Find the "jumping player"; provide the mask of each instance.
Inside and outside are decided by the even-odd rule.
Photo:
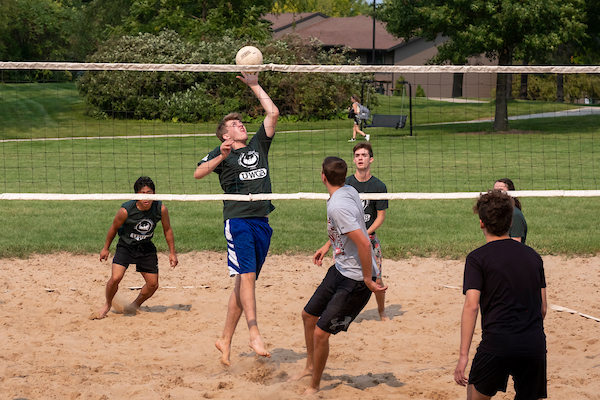
[[[108,231],[104,246],[100,253],[100,261],[108,260],[110,244],[118,233],[120,238],[118,242],[113,260],[111,276],[106,285],[106,303],[96,313],[92,314],[91,319],[103,319],[110,310],[119,285],[130,264],[136,264],[136,271],[142,273],[145,283],[138,296],[125,310],[129,313],[135,313],[145,301],[153,295],[158,288],[158,267],[157,250],[152,241],[156,225],[160,221],[163,227],[164,235],[170,252],[169,257],[170,265],[174,268],[178,263],[174,242],[174,237],[167,208],[161,201],[145,200],[131,200],[124,203],[117,213],[111,226]],[[134,192],[140,194],[155,194],[155,186],[151,178],[142,176],[134,183]]]
[[[223,207],[224,221],[224,232],[228,246],[228,264],[230,276],[235,276],[235,285],[228,303],[228,309],[223,334],[214,344],[222,354],[221,362],[229,367],[232,337],[243,312],[250,332],[250,347],[260,356],[271,357],[266,349],[258,328],[256,306],[255,285],[269,249],[272,230],[268,222],[268,215],[274,208],[270,201],[232,201],[226,200]],[[243,73],[238,78],[248,86],[259,100],[266,114],[263,124],[248,143],[248,134],[239,114],[232,113],[225,116],[217,128],[216,136],[223,142],[199,162],[194,174],[195,179],[201,179],[213,172],[218,173],[221,186],[226,194],[243,194],[271,193],[271,186],[268,162],[268,154],[280,112],[268,95],[259,84],[257,73]]]
[[[489,399],[499,391],[505,392],[509,375],[513,376],[517,400],[534,400],[547,397],[546,358],[546,341],[543,324],[547,308],[545,276],[542,259],[534,250],[511,239],[508,234],[513,214],[514,201],[505,191],[493,190],[481,195],[473,209],[480,217],[480,226],[486,238],[486,244],[470,253],[466,259],[463,292],[466,296],[462,314],[460,356],[454,374],[455,381],[460,385],[467,386],[467,400]],[[464,375],[479,308],[481,312],[482,339],[473,360],[468,380]]]
[[[329,339],[331,335],[347,330],[350,324],[362,310],[369,300],[372,292],[381,292],[387,289],[375,283],[378,270],[364,220],[363,207],[358,193],[353,187],[344,184],[347,170],[345,161],[337,157],[328,157],[323,161],[321,178],[327,189],[330,196],[327,206],[328,235],[334,248],[335,264],[330,267],[325,277],[302,312],[305,339],[307,351],[306,367],[288,381],[296,381],[306,376],[311,376],[310,385],[303,394],[308,395],[317,393],[329,353]],[[323,256],[326,252],[321,248],[315,253],[313,260],[316,265],[322,265]]]

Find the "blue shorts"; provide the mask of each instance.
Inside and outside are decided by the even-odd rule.
[[[473,384],[477,391],[487,396],[493,396],[499,391],[506,392],[509,375],[513,376],[514,385],[516,394],[515,400],[535,400],[543,398],[547,398],[547,376],[546,357],[540,358],[514,357],[501,357],[483,353],[478,350],[473,360],[469,377],[469,384]]]
[[[316,325],[324,331],[335,335],[341,331],[347,331],[350,324],[367,304],[371,296],[371,291],[363,281],[356,281],[346,277],[341,274],[333,264],[329,269],[325,277],[303,310],[310,315],[320,317]]]
[[[262,218],[233,218],[225,221],[224,232],[228,248],[228,264],[230,276],[247,273],[256,273],[257,280],[269,249],[272,233],[272,229],[268,223],[268,218],[264,217]]]

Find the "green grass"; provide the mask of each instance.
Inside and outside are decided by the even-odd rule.
[[[215,174],[200,181],[193,180],[193,171],[197,162],[220,142],[212,135],[214,124],[179,124],[154,121],[129,121],[95,120],[84,115],[84,107],[73,84],[35,84],[13,85],[0,84],[0,140],[0,192],[99,193],[129,193],[136,178],[143,174],[154,178],[159,193],[192,194],[222,192]],[[576,189],[599,189],[600,163],[600,116],[587,116],[511,121],[512,133],[491,133],[491,123],[433,124],[493,117],[493,103],[465,104],[413,99],[414,137],[409,137],[407,128],[400,130],[381,128],[369,130],[376,157],[372,172],[386,183],[390,192],[458,192],[487,190],[499,177],[511,177],[519,190]],[[25,256],[34,252],[97,252],[102,245],[108,228],[121,202],[106,201],[84,202],[2,201],[5,234],[0,235],[0,257]],[[484,241],[471,210],[472,200],[420,201],[391,201],[385,225],[379,232],[386,257],[395,258],[412,255],[460,258]],[[270,155],[273,190],[278,193],[325,192],[319,174],[322,159],[329,155],[339,155],[351,164],[351,121],[347,119],[311,122],[294,122],[281,118]],[[600,246],[592,233],[597,228],[591,224],[600,210],[598,198],[523,198],[524,212],[529,225],[528,243],[543,254],[597,254]],[[325,203],[314,201],[278,201],[270,220],[275,232],[271,250],[275,253],[313,253],[325,240]],[[188,203],[169,202],[178,250],[224,250],[221,202]],[[515,115],[563,110],[574,105],[519,101],[509,103],[509,115]],[[399,97],[379,97],[379,107],[372,112],[389,114],[407,113],[408,101]],[[155,241],[163,251],[166,247],[160,235]],[[178,134],[200,134],[192,137],[163,137]],[[112,138],[140,135],[153,135],[149,138]],[[257,128],[256,124],[249,124],[249,131]],[[65,139],[35,141],[41,138]],[[75,137],[93,137],[81,141]],[[5,139],[27,139],[14,142]]]
[[[69,252],[74,253],[98,253],[103,246],[107,231],[121,202],[109,201],[88,202],[46,201],[2,201],[4,235],[0,235],[0,258],[13,257],[25,257],[33,253]],[[459,259],[475,248],[485,244],[477,218],[471,211],[474,200],[398,200],[391,202],[384,225],[378,232],[386,258],[395,259],[411,256],[433,256]],[[568,256],[599,254],[600,244],[594,233],[597,229],[596,215],[600,215],[600,201],[596,198],[522,198],[523,210],[528,222],[528,244],[542,254],[564,255]],[[296,200],[294,201],[275,201],[276,209],[270,216],[270,223],[274,230],[271,252],[275,254],[304,254],[310,257],[326,240],[326,206],[324,201]],[[225,252],[226,246],[223,234],[222,207],[220,201],[195,203],[181,202],[167,202],[174,231],[178,252],[209,250]],[[167,249],[160,227],[154,241],[161,252]]]

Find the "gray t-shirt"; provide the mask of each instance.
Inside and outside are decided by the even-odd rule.
[[[348,185],[345,185],[334,192],[327,204],[328,234],[332,245],[336,269],[345,277],[358,281],[363,281],[363,275],[358,250],[355,244],[346,234],[360,228],[366,237],[368,237],[366,226],[364,220],[363,206],[358,193],[354,188]],[[374,254],[371,248],[372,270],[372,276],[376,276],[379,272],[377,266]]]

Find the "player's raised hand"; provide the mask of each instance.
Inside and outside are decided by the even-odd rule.
[[[242,76],[236,76],[236,77],[249,86],[258,85],[258,72],[250,73],[252,72],[245,72],[241,71]]]

